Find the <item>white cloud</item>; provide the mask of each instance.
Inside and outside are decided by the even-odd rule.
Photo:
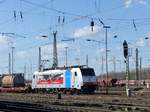
[[[100,53],[104,53],[105,52],[105,48],[101,48],[97,51]]]
[[[85,26],[82,28],[80,28],[76,30],[75,31],[73,35],[73,37],[77,38],[91,36],[96,35],[98,33],[103,31],[102,28],[102,27],[96,25],[93,27],[93,31],[92,31],[90,26]]]
[[[24,58],[22,59],[27,58],[27,56],[29,56],[27,51],[20,51],[16,53],[16,56],[19,58]]]
[[[142,47],[146,46],[146,44],[144,38],[141,38],[137,41],[136,41],[135,45],[138,47]]]
[[[6,38],[0,38],[0,47],[4,47],[4,46],[8,45],[8,42]]]
[[[143,5],[147,4],[146,0],[125,0],[125,7],[128,8],[132,5],[136,4],[140,4]]]
[[[78,53],[76,54],[80,54],[81,52],[80,48],[75,47],[77,48],[73,49]]]
[[[0,48],[2,49],[8,47],[8,46],[13,44],[13,43],[10,39],[9,40],[7,36],[0,36]]]
[[[53,55],[53,45],[45,45],[47,46],[43,46],[42,49],[42,58],[45,59],[52,59]],[[65,47],[69,47],[67,43],[58,43],[57,45],[57,49],[58,55],[60,58],[63,54],[64,49],[65,51]]]
[[[0,49],[1,49],[5,50],[3,49],[9,48],[16,45],[16,43],[12,41],[13,40],[8,37],[9,36],[2,35],[0,35]]]
[[[146,45],[146,43],[145,38],[139,38],[135,43],[131,43],[129,42],[128,44],[129,48],[134,48],[141,47],[145,47]]]
[[[123,48],[123,46],[122,45],[118,45],[117,47],[116,45],[116,50],[122,50]]]

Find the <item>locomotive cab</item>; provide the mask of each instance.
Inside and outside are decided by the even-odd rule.
[[[96,78],[95,73],[93,68],[72,68],[71,73],[72,71],[72,88],[74,88],[80,90],[82,91],[80,92],[87,93],[93,93],[96,89]]]
[[[96,76],[93,68],[81,68],[81,72],[83,81],[83,85],[82,88],[83,92],[89,93],[93,93],[96,89]]]

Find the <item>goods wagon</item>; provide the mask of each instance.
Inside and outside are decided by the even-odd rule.
[[[2,75],[0,75],[0,88],[2,84]]]
[[[36,91],[61,91],[66,92],[70,91],[72,93],[76,92],[93,93],[95,90],[97,85],[96,84],[96,78],[95,73],[93,68],[75,67],[70,68],[62,69],[48,70],[40,72],[35,72],[33,76],[32,83],[32,89]]]
[[[19,87],[21,87],[25,86],[24,79],[24,78],[23,74],[10,74],[12,75],[9,74],[7,75],[3,75],[2,79],[1,80],[1,86],[4,88]]]

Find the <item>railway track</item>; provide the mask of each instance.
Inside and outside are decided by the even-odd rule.
[[[89,107],[90,107],[92,111],[93,108],[93,111],[97,109],[98,111],[98,109],[102,109],[106,111],[112,111],[110,112],[117,111],[123,112],[125,111],[129,111],[144,112],[150,112],[150,106],[146,105],[132,104],[125,103],[121,103],[105,102],[100,102],[102,103],[98,102],[97,103],[95,102],[87,102],[87,101],[85,102],[81,101],[71,102],[67,103],[62,101],[63,102],[56,102],[58,101],[54,102],[51,104],[56,105],[56,104],[59,105],[68,105],[73,106],[86,108]]]
[[[109,110],[97,108],[93,108],[87,107],[89,108],[82,107],[70,106],[54,105],[43,106],[38,104],[32,104],[22,103],[14,102],[0,101],[0,111],[3,112],[100,112],[98,111],[103,112],[112,112]]]
[[[64,104],[64,102],[59,103],[57,102],[56,104],[56,102],[52,104],[44,104],[46,105],[36,104],[20,103],[16,102],[0,101],[0,110],[4,112],[113,112],[117,111],[121,112],[128,111],[145,112],[149,112],[150,110],[150,106],[138,105],[125,104],[109,103],[90,104],[85,103],[81,102],[70,104]]]
[[[41,94],[1,94],[0,97],[0,101],[0,110],[6,112],[13,112],[11,111],[18,112],[22,112],[22,110],[25,110],[25,112],[35,112],[48,112],[46,111],[53,112],[117,112],[115,111],[122,112],[128,111],[131,112],[150,112],[150,110],[149,97],[145,96],[143,97],[139,96],[141,97],[135,96],[137,97],[128,98],[124,96],[118,96],[120,95],[114,96],[115,95],[110,96],[102,95],[103,96],[97,95],[73,95],[75,96],[69,95],[69,96],[64,95],[63,94],[62,99],[57,99],[57,95]],[[3,108],[1,110],[1,107],[5,107]],[[17,102],[12,102],[15,101]]]
[[[32,104],[22,103],[14,102],[0,101],[0,111],[7,112],[49,112],[53,111],[54,112],[59,112],[54,110],[50,109],[47,109],[41,106],[42,105]]]

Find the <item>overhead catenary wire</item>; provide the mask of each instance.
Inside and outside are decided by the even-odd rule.
[[[50,10],[58,13],[63,15],[69,15],[70,16],[80,17],[80,20],[81,18],[88,18],[88,19],[92,19],[92,17],[89,16],[94,14],[90,14],[90,15],[79,15],[80,14],[70,13],[70,12],[65,12],[65,11],[63,11],[53,8],[52,7],[50,8],[50,7],[46,7],[45,5],[37,4],[38,3],[31,2],[27,0],[22,0],[24,2],[32,5],[35,5],[35,6],[41,7],[48,10]],[[63,24],[65,22],[65,16],[63,17]],[[95,18],[93,17],[93,19],[97,19],[98,20],[99,18]],[[96,12],[97,13],[97,12]],[[95,13],[94,13],[95,14]]]
[[[64,25],[67,24],[68,24],[75,21],[84,19],[85,18],[92,18],[88,15],[89,16],[84,15],[86,16],[78,16],[80,17],[76,16],[73,16],[73,19],[68,21],[68,18],[66,19]],[[127,27],[132,25],[133,28],[133,18],[129,19],[128,18],[123,20],[123,19],[118,18],[118,20],[109,20],[111,21],[115,21],[117,23],[119,21],[123,22],[127,22],[128,26],[127,24]],[[142,24],[142,20],[143,21],[147,20],[146,23],[147,23],[148,19],[140,18],[139,19],[137,18],[138,19],[134,18],[135,22],[136,22],[136,26],[138,26],[138,22],[141,22],[140,24]],[[100,19],[102,22],[108,19],[106,18],[100,18]],[[59,26],[57,27],[62,26],[62,24],[61,22],[59,25],[53,25],[55,26]],[[94,19],[95,22],[95,20],[99,20],[98,16],[97,18],[96,16]],[[63,15],[66,17],[67,17],[64,13]],[[45,28],[48,29],[49,31],[49,28]],[[60,14],[56,15],[57,16]],[[109,18],[112,19],[114,18]],[[124,27],[123,25],[122,27]]]
[[[133,23],[133,19],[131,19],[125,22],[127,23],[123,25],[121,25],[117,28],[119,28],[119,31],[131,30],[133,25],[134,28]],[[140,31],[145,28],[142,26],[150,25],[150,22],[147,17],[146,21],[144,18],[142,22],[141,18],[139,22],[137,19],[136,25],[136,27],[137,25],[140,30]],[[116,30],[114,27],[112,30]],[[134,29],[136,32],[135,28]],[[141,28],[143,29],[140,29]]]
[[[77,14],[72,13],[59,10],[55,9],[56,8],[49,7],[39,4],[26,0],[22,0],[23,2],[36,6],[41,7],[45,9],[53,11],[58,13],[61,14],[69,15],[74,16],[82,16]]]
[[[38,6],[39,7],[43,6],[41,7],[50,9],[62,14],[66,14],[66,13],[66,12],[61,11],[56,9],[54,10],[54,8],[52,8],[44,7],[42,3],[42,5],[36,4],[32,3],[34,2],[30,2],[27,0],[20,0],[22,1],[26,1],[24,2],[29,3],[33,5],[33,4]],[[82,19],[83,18],[92,18],[88,16],[77,15],[79,16],[80,16],[80,18],[78,17],[74,19],[71,21],[70,22],[71,22]],[[124,21],[129,21],[127,20],[132,21],[134,19],[130,20],[132,19],[123,19],[125,20],[121,19],[123,20],[119,19],[118,20]],[[68,13],[67,13],[68,14],[69,14],[69,15],[73,13]],[[60,25],[54,25],[57,26],[62,26]],[[66,24],[70,23],[68,22],[66,22]],[[100,19],[98,18],[93,18],[96,19]],[[73,14],[74,15],[75,15],[77,14]],[[141,17],[140,19],[142,19]],[[135,18],[134,20],[136,20]],[[111,18],[110,17],[110,19],[111,19]],[[112,19],[113,19],[113,18],[112,17]],[[148,18],[147,17],[147,19],[148,19]],[[102,23],[102,22],[101,21],[101,23]],[[117,20],[116,20],[116,21],[117,21]]]
[[[68,12],[63,12],[65,11],[58,10],[52,7],[50,7],[50,8],[42,4],[41,6],[41,4],[37,4],[37,3],[26,0],[21,0],[24,2],[35,6],[43,8],[49,10],[56,12],[56,13],[66,15],[75,16],[76,18],[67,22],[65,22],[65,24],[64,23],[62,24],[51,26],[50,28],[63,26],[63,25],[66,25],[75,21],[80,20],[86,18],[90,19],[93,18],[94,20],[98,20],[101,19],[101,22],[103,20],[104,22],[105,19],[95,17],[90,17],[90,15],[86,16],[88,15],[81,15]],[[118,21],[118,20],[123,21],[133,21],[133,18],[132,20],[130,19],[116,19],[116,20],[112,18],[109,18],[109,20]],[[120,5],[119,7],[112,8],[112,11],[114,9],[115,10],[121,7],[124,7],[124,5]],[[102,12],[101,13],[107,12],[107,10]],[[98,13],[100,12],[95,12]],[[136,20],[135,18],[134,20]],[[49,29],[48,27],[47,29]]]
[[[56,12],[64,15],[64,14],[67,15],[77,16],[83,18],[87,18],[92,19],[90,18],[96,19],[100,19],[98,18],[90,17],[90,14],[89,16],[85,15],[80,15],[68,12],[63,12],[65,11],[58,10],[54,8],[50,8],[45,6],[45,4],[49,3],[47,2],[45,3],[41,5],[42,4],[38,4],[27,0],[19,0],[24,2],[35,6],[44,8],[49,10],[54,11]],[[129,20],[130,22],[131,19],[117,19],[109,18],[109,20],[114,20],[127,21]],[[102,12],[100,13],[102,13],[106,12],[104,11]],[[26,13],[26,11],[24,12],[21,13]],[[116,9],[115,7],[114,9]],[[136,20],[135,18],[134,20]],[[122,8],[122,5],[121,6]],[[113,8],[112,7],[112,9],[113,9]],[[27,11],[27,12],[28,12],[29,11]],[[98,13],[98,12],[97,11],[97,13]],[[142,19],[142,18],[141,17],[141,19]],[[133,20],[134,19],[132,19],[132,20]]]
[[[24,2],[35,6],[43,8],[48,10],[53,11],[60,14],[65,15],[75,16],[80,17],[87,17],[87,18],[91,19],[93,18],[89,16],[91,15],[87,16],[89,15],[82,15],[69,12],[62,11],[54,8],[52,7],[48,7],[44,5],[43,5],[33,2],[26,0],[21,0]],[[107,10],[100,13],[106,13],[108,11],[112,11],[113,9],[117,9],[121,7],[124,7],[124,5],[121,5],[121,6],[113,8],[112,8],[109,10]],[[96,13],[99,13],[99,11],[96,11]]]
[[[68,15],[79,17],[77,18],[79,19],[74,19],[71,21],[65,23],[68,24],[77,20],[79,20],[85,18],[90,18],[88,19],[94,18],[92,19],[96,20],[94,19],[99,20],[99,18],[92,17],[91,18],[89,14],[88,16],[86,15],[80,15],[68,12],[63,12],[65,11],[58,10],[54,8],[50,8],[43,5],[38,4],[33,2],[31,2],[27,0],[21,0],[24,2],[38,7],[42,7],[42,8],[57,12],[58,13],[65,15],[63,14]],[[119,21],[133,21],[133,19],[119,19],[108,18],[108,20]],[[65,24],[60,24],[62,25],[55,25],[50,28],[54,27],[58,27],[63,25]],[[119,6],[119,7],[123,7],[123,5]],[[116,8],[111,8],[113,9],[117,9],[118,7]],[[138,19],[134,19],[135,20],[139,19],[137,18]],[[141,19],[143,18],[138,18]],[[103,12],[105,12],[104,10]],[[143,19],[145,19],[144,17]],[[103,20],[105,20],[104,18]],[[101,20],[102,22],[102,19]]]

